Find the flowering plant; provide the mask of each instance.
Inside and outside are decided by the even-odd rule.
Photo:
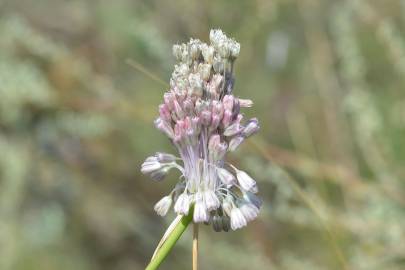
[[[170,88],[164,95],[164,101],[159,107],[159,116],[155,121],[155,126],[161,131],[168,136],[173,144],[177,149],[180,157],[165,153],[157,153],[153,156],[147,158],[142,165],[141,171],[157,181],[162,181],[171,169],[178,169],[181,174],[180,180],[169,194],[156,203],[154,209],[161,216],[165,216],[173,203],[176,214],[187,216],[193,208],[193,223],[211,223],[215,231],[224,231],[239,229],[257,217],[261,203],[260,199],[255,195],[258,191],[256,183],[248,174],[225,161],[227,152],[235,150],[246,139],[259,130],[258,120],[254,118],[242,123],[243,116],[240,112],[241,108],[250,107],[254,104],[251,100],[238,98],[233,95],[234,82],[233,69],[234,63],[240,52],[240,44],[229,38],[220,30],[210,30],[210,45],[193,38],[187,44],[173,45],[173,54],[178,61],[175,67],[170,80]]]

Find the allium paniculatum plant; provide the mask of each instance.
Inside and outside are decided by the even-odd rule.
[[[180,157],[165,153],[157,153],[153,156],[147,158],[142,165],[142,173],[150,175],[153,180],[162,181],[171,169],[178,169],[181,173],[180,180],[171,192],[157,203],[154,208],[159,215],[165,216],[173,204],[175,213],[187,216],[190,210],[194,206],[193,219],[195,223],[211,223],[215,231],[222,231],[235,230],[243,227],[258,216],[261,201],[256,195],[258,188],[254,179],[225,160],[227,152],[236,150],[241,143],[259,130],[258,120],[255,118],[244,121],[240,110],[253,105],[251,100],[238,98],[233,95],[234,82],[233,69],[234,63],[240,52],[240,44],[229,38],[220,30],[210,30],[210,45],[193,38],[187,44],[173,45],[173,54],[178,62],[175,66],[170,81],[170,88],[163,96],[164,101],[159,107],[159,116],[155,121],[155,126],[161,131],[168,136],[173,144],[177,149]]]

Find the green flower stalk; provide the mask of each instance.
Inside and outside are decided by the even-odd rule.
[[[163,261],[167,256],[178,240],[192,220],[192,210],[187,216],[183,216],[180,220],[174,227],[169,234],[166,239],[164,239],[162,244],[161,245],[156,251],[149,264],[146,268],[145,270],[153,270],[158,268]]]

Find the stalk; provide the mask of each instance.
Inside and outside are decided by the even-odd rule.
[[[198,270],[198,232],[199,226],[198,228],[198,223],[193,223],[193,238],[192,257],[193,261],[192,259],[193,270]]]
[[[183,216],[180,221],[174,228],[168,236],[164,242],[158,250],[153,258],[145,269],[146,270],[153,270],[157,269],[172,249],[178,240],[192,220],[193,218],[193,209],[191,206],[189,214],[187,216]]]

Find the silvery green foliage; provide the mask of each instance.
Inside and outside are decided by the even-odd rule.
[[[210,44],[203,43],[199,40],[191,39],[187,44],[173,45],[173,54],[178,62],[175,66],[170,82],[170,88],[164,95],[164,103],[159,106],[159,116],[155,122],[156,127],[168,136],[179,152],[180,158],[175,158],[167,154],[170,158],[164,158],[161,153],[147,158],[142,165],[141,171],[157,181],[163,180],[170,169],[178,169],[181,173],[181,179],[169,195],[164,197],[155,206],[156,212],[160,215],[165,216],[174,201],[174,212],[183,215],[188,214],[190,206],[194,205],[193,222],[211,222],[215,231],[227,231],[231,228],[235,230],[245,226],[257,217],[261,204],[260,200],[255,195],[258,191],[256,181],[245,172],[226,162],[225,158],[227,151],[233,151],[247,138],[256,133],[260,129],[256,117],[243,124],[243,116],[240,112],[241,107],[252,107],[252,101],[236,98],[233,94],[234,83],[233,68],[234,62],[240,53],[240,45],[234,40],[229,38],[220,30],[210,30]],[[176,162],[182,160],[182,166]]]
[[[0,17],[0,127],[0,184],[1,188],[0,197],[0,240],[3,250],[4,259],[0,260],[0,269],[23,269],[29,266],[19,265],[34,252],[42,252],[50,246],[63,242],[67,216],[62,202],[71,195],[72,179],[76,178],[75,173],[65,167],[66,158],[73,160],[80,155],[79,140],[90,138],[107,133],[111,126],[103,113],[85,112],[72,109],[61,94],[62,91],[53,84],[56,80],[52,73],[62,62],[73,59],[76,66],[63,74],[62,79],[70,78],[83,86],[87,83],[84,78],[92,77],[96,83],[97,77],[90,71],[87,61],[78,59],[66,48],[32,27],[26,20],[14,13]],[[46,196],[60,188],[62,184],[66,185],[56,201],[49,201]],[[68,97],[74,97],[73,93]]]

